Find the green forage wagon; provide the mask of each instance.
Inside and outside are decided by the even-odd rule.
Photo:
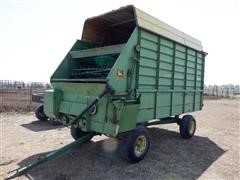
[[[202,49],[201,42],[190,36],[130,5],[86,20],[84,26],[81,40],[77,40],[53,74],[50,81],[53,89],[45,91],[43,95],[33,96],[33,100],[44,103],[35,112],[38,119],[43,121],[52,118],[58,119],[64,124],[71,127],[71,134],[75,141],[38,159],[37,161],[9,172],[14,174],[5,179],[10,179],[20,176],[40,164],[52,159],[77,146],[89,140],[95,135],[104,135],[121,139],[120,154],[130,162],[135,163],[143,159],[147,153],[150,146],[150,136],[145,126],[158,124],[177,123],[180,127],[180,135],[187,140],[195,134],[196,122],[193,116],[185,115],[180,119],[181,114],[201,110],[203,105],[204,65],[206,53]]]
[[[201,110],[203,105],[204,65],[206,53],[202,49],[201,42],[194,38],[159,20],[130,5],[86,20],[84,24],[81,40],[77,40],[51,77],[52,90],[47,90],[44,94],[43,110],[47,117],[59,119],[63,124],[71,126],[71,135],[77,140],[87,135],[90,139],[95,135],[101,134],[122,139],[122,147],[121,154],[129,161],[134,163],[143,159],[147,153],[150,145],[150,136],[145,126],[157,124],[177,123],[180,127],[180,133],[182,137],[187,139],[193,137],[196,127],[196,123],[194,117],[190,115],[185,115],[180,119],[180,114]]]

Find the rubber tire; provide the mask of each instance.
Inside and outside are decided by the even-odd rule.
[[[191,115],[187,115],[183,116],[183,117],[180,122],[180,127],[179,125],[180,133],[181,137],[185,139],[189,139],[193,137],[196,130],[196,123],[195,118]],[[189,128],[188,128],[191,121],[195,122],[194,123],[194,130],[192,134],[189,132]]]
[[[47,115],[44,113],[44,108],[42,103],[41,105],[40,105],[36,108],[35,113],[36,118],[40,120],[41,121],[47,121],[48,119]]]
[[[132,132],[128,133],[122,141],[120,149],[120,154],[122,158],[127,160],[128,162],[132,163],[136,163],[144,159],[144,158],[148,152],[150,145],[150,137],[148,131],[144,126],[140,125],[136,127]],[[137,156],[136,155],[134,150],[135,142],[138,136],[141,136],[139,135],[143,135],[145,136],[147,145],[146,146],[145,152],[140,156],[139,157]]]
[[[76,128],[72,125],[70,130],[71,134],[72,137],[74,137],[72,138],[76,140],[82,137],[82,136],[86,136],[85,135],[89,133],[87,132],[85,132],[80,129],[81,128]],[[88,140],[90,141],[93,136]]]

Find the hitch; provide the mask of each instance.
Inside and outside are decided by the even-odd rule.
[[[69,150],[74,148],[82,144],[92,138],[92,135],[94,135],[94,133],[89,133],[84,136],[73,142],[61,148],[50,153],[45,156],[38,158],[38,160],[23,167],[18,168],[8,172],[8,177],[5,178],[5,180],[7,180],[15,178],[27,173],[28,171],[37,166],[45,162],[55,158],[56,157],[64,153]]]

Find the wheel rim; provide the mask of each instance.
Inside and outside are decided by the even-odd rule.
[[[147,144],[147,140],[145,136],[143,135],[139,135],[141,136],[138,136],[135,142],[135,146],[134,148],[135,154],[138,158],[140,156],[145,152]]]
[[[188,126],[189,134],[192,135],[194,133],[195,129],[195,124],[193,120],[191,121],[190,121]]]

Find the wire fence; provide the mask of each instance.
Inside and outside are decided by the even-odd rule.
[[[51,87],[49,83],[39,82],[29,82],[15,81],[1,80],[0,83],[0,101],[1,105],[0,108],[0,112],[22,112],[33,111],[38,105],[38,103],[33,102],[32,99],[32,94],[44,92],[46,89],[50,89]]]

